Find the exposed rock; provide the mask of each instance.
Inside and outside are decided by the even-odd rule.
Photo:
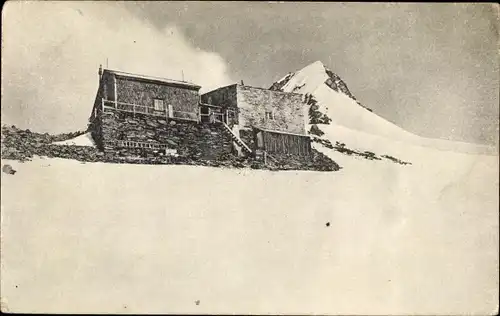
[[[320,137],[324,135],[324,132],[315,124],[313,124],[310,129],[309,133],[313,135],[320,136]]]
[[[184,129],[192,132],[186,133],[192,136],[191,141],[177,136],[165,141],[177,151],[177,155],[165,155],[165,150],[154,150],[143,148],[108,148],[104,153],[93,147],[69,145],[56,145],[50,144],[55,140],[59,141],[75,137],[86,132],[80,132],[57,135],[41,134],[19,129],[15,127],[2,127],[2,158],[23,161],[29,160],[35,156],[64,158],[85,162],[124,163],[137,164],[172,164],[195,165],[229,168],[246,168],[276,170],[308,170],[331,171],[340,170],[339,166],[326,156],[314,150],[311,157],[296,157],[283,155],[277,158],[280,163],[274,163],[269,160],[267,164],[252,157],[239,157],[229,151],[232,142],[230,138],[222,138],[221,134],[212,136],[211,132],[221,128],[220,126],[212,125],[194,127],[188,124]],[[207,143],[207,138],[199,138],[196,134],[202,134],[202,130],[207,130],[210,137]],[[246,138],[253,140],[250,132],[245,134]],[[184,126],[178,122],[176,126]]]
[[[17,171],[13,169],[11,165],[7,164],[6,164],[2,167],[2,171],[5,173],[9,174],[14,175]]]
[[[314,149],[312,149],[311,154],[307,156],[301,156],[286,154],[280,154],[276,153],[268,154],[269,158],[267,160],[268,168],[265,164],[261,169],[266,169],[270,168],[273,170],[299,170],[322,171],[337,171],[341,169],[339,165],[331,159],[325,155]]]
[[[167,142],[170,146],[174,147],[174,148],[178,146],[178,144],[172,140],[168,139],[166,139],[165,142]]]
[[[305,103],[310,106],[309,107],[309,113],[308,111],[309,119],[309,123],[312,124],[329,124],[333,120],[330,118],[325,114],[320,111],[319,112],[319,107],[316,100],[313,95],[309,94],[305,94]]]
[[[385,158],[394,162],[397,163],[404,165],[409,165],[407,164],[411,165],[411,163],[410,162],[406,162],[399,159],[391,156],[389,155],[381,155],[381,157]]]
[[[328,140],[317,137],[313,137],[311,141],[319,143],[327,148],[337,151],[346,155],[352,155],[362,157],[369,160],[382,160],[382,157],[397,163],[404,165],[411,164],[410,162],[405,162],[398,159],[394,157],[386,155],[381,155],[383,156],[378,157],[375,153],[368,151],[363,152],[347,148],[345,144],[337,141],[335,145],[332,145],[330,141]]]
[[[277,82],[273,83],[273,84],[269,89],[269,90],[278,91],[282,91],[282,89],[290,80],[295,74],[296,73],[290,72],[284,78]]]

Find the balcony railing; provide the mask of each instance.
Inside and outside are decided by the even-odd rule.
[[[211,112],[213,113],[205,114],[200,114],[200,116],[208,119],[202,119],[202,121],[206,121],[207,120],[211,123],[220,122],[224,121],[224,115],[223,113],[219,113]]]
[[[173,111],[173,118],[188,120],[193,121],[197,121],[199,120],[198,113],[187,112],[183,111]]]
[[[136,114],[143,114],[162,117],[193,121],[199,122],[199,114],[197,113],[182,111],[169,111],[168,106],[161,110],[157,110],[152,106],[148,106],[136,104],[115,101],[102,99],[102,110],[108,109],[112,109],[125,112]]]

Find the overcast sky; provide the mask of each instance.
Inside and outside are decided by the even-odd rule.
[[[85,128],[97,88],[97,71],[100,63],[114,69],[180,79],[183,70],[185,79],[202,85],[207,90],[241,80],[250,85],[268,87],[276,80],[319,59],[341,77],[357,99],[378,114],[412,132],[425,136],[494,144],[498,144],[499,104],[499,9],[495,4],[455,4],[325,3],[137,2],[10,2],[4,8],[2,18],[2,123],[43,132],[62,132]]]

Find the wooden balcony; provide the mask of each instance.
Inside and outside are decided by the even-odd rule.
[[[151,106],[121,102],[109,100],[102,99],[102,109],[103,113],[106,109],[110,109],[130,113],[134,115],[138,114],[142,114],[161,117],[192,121],[199,122],[200,120],[199,113],[180,111],[170,110],[168,106],[161,110],[158,110]]]

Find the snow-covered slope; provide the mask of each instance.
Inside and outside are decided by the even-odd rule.
[[[429,168],[429,164],[435,165],[434,161],[442,160],[448,161],[455,160],[453,164],[457,162],[456,160],[472,160],[477,156],[470,153],[447,151],[432,149],[426,146],[412,144],[406,141],[393,140],[379,135],[349,129],[340,125],[333,124],[329,125],[322,125],[321,128],[325,134],[320,138],[330,141],[333,145],[337,142],[344,143],[347,148],[357,151],[362,152],[368,151],[374,153],[379,157],[386,155],[394,157],[412,164],[411,166],[405,166],[400,168],[422,169]],[[360,162],[367,159],[353,155],[347,155],[331,149],[317,143],[313,143],[313,147],[322,152],[348,170],[357,170]],[[369,164],[394,164],[389,160],[383,159],[380,161],[366,162]]]
[[[498,161],[495,157],[436,152],[425,148],[402,148],[397,150],[382,137],[367,138],[360,132],[336,129],[332,133],[344,133],[352,140],[376,150],[394,150],[388,154],[403,155],[408,150],[420,157],[413,165],[404,166],[382,161],[374,162],[330,152],[345,168],[335,173],[309,172],[276,172],[184,166],[164,166],[88,163],[59,159],[36,159],[30,162],[1,161],[11,164],[17,172],[13,175],[2,173],[1,282],[2,310],[16,312],[91,313],[328,314],[493,314],[498,306]]]
[[[471,153],[486,153],[495,154],[496,150],[487,146],[420,137],[407,131],[379,116],[357,101],[340,77],[324,66],[321,62],[317,61],[294,73],[289,74],[272,85],[270,89],[312,95],[318,106],[318,111],[325,114],[332,120],[331,124],[353,130],[381,136],[398,141],[403,141],[422,146],[426,146],[442,150],[450,150]],[[343,136],[337,133],[336,138],[341,141]]]

